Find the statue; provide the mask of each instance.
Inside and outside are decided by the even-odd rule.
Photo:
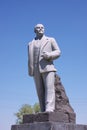
[[[42,112],[53,112],[55,109],[55,89],[54,85],[55,81],[55,72],[57,71],[54,66],[53,61],[53,60],[57,59],[60,55],[60,50],[56,41],[54,38],[45,36],[44,31],[44,26],[41,24],[37,24],[34,29],[36,36],[28,45],[28,63],[29,75],[34,77],[34,79],[36,86],[37,93],[39,100],[41,111]]]

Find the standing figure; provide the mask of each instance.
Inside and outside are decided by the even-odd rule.
[[[37,24],[34,29],[36,36],[28,45],[28,65],[29,75],[34,77],[34,79],[36,87],[37,93],[39,100],[41,111],[42,112],[53,112],[55,109],[55,86],[54,88],[55,74],[56,70],[53,63],[53,60],[57,59],[60,55],[60,50],[57,43],[56,42],[54,38],[45,36],[44,31],[44,26],[41,24]]]

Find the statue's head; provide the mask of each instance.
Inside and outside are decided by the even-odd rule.
[[[37,36],[42,36],[44,33],[44,26],[41,24],[37,24],[34,28],[34,32],[35,32]]]

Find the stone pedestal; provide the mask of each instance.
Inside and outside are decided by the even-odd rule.
[[[48,113],[40,113],[36,114],[24,115],[23,118],[23,124],[17,125],[12,125],[11,130],[87,130],[87,125],[76,125],[73,119],[75,119],[74,115],[72,116],[73,118],[72,117],[72,122],[69,122],[68,115],[64,115],[64,113],[58,112],[52,112]]]

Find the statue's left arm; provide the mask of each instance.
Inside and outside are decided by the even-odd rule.
[[[59,57],[61,53],[61,52],[57,43],[55,39],[53,38],[48,39],[50,40],[50,42],[52,50],[51,52],[46,52],[48,51],[44,52],[44,58],[48,60],[53,60]]]
[[[61,52],[57,43],[55,39],[53,38],[51,38],[51,40],[52,52],[50,52],[51,59],[53,60],[59,57],[61,53]]]

